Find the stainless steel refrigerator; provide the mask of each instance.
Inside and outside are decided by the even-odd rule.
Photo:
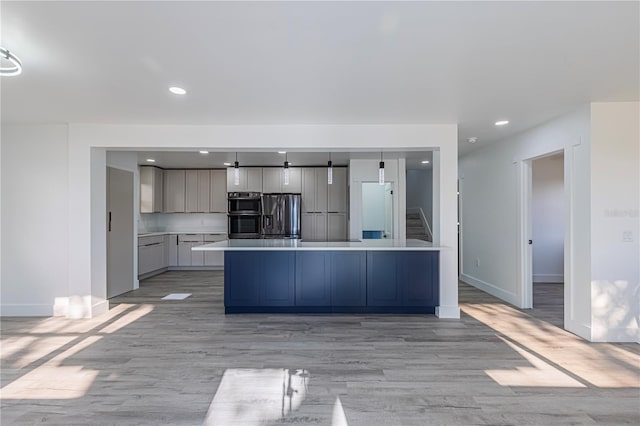
[[[301,234],[301,194],[262,194],[262,238],[300,238]]]

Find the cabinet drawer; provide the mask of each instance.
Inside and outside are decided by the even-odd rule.
[[[153,236],[139,237],[138,240],[138,246],[145,246],[154,244],[163,243],[164,241],[164,237],[163,235],[159,235],[157,236]]]
[[[179,234],[178,237],[178,243],[197,242],[201,243],[205,240],[203,240],[203,235],[201,234]]]
[[[207,242],[213,242],[222,241],[227,239],[227,235],[225,234],[204,234],[204,241]]]

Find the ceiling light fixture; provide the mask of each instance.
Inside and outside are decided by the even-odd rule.
[[[21,74],[22,70],[22,64],[20,60],[17,56],[7,49],[3,47],[0,47],[0,57],[5,60],[9,61],[13,66],[0,68],[0,76],[15,76]]]
[[[381,185],[384,185],[385,181],[384,170],[384,166],[383,155],[382,151],[381,151],[379,167],[379,182],[377,182]]]
[[[145,160],[148,162],[154,163],[155,161],[155,159],[149,158]]]
[[[224,162],[223,165],[226,166],[231,166],[231,163],[228,162]]]
[[[424,160],[420,162],[423,164],[428,164],[431,162],[428,160]]]
[[[284,172],[284,182],[283,180],[284,185],[289,185],[289,162],[286,160],[288,160],[288,156],[285,152]]]
[[[234,181],[234,185],[237,186],[240,184],[240,174],[239,169],[238,154],[236,151],[236,158],[234,164],[234,176],[233,174]]]
[[[477,142],[478,138],[476,137],[471,137],[467,139],[470,144],[473,144]]]
[[[278,151],[278,154],[284,154],[282,155],[286,154],[286,151]]]
[[[497,126],[503,126],[509,123],[509,121],[507,120],[499,120],[501,121],[496,121],[495,124]]]
[[[201,153],[199,154],[206,155],[210,153],[208,152],[210,151],[202,150],[198,152]]]
[[[178,95],[183,95],[187,93],[185,89],[178,87],[177,87],[173,86],[175,87],[170,87],[169,90],[172,93]]]
[[[330,186],[332,184],[333,178],[333,172],[332,174],[333,168],[331,158],[331,151],[329,154],[329,158],[327,170],[327,182]]]

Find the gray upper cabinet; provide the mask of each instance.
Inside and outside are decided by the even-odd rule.
[[[168,213],[185,213],[185,201],[186,179],[186,175],[185,170],[165,170],[164,193],[164,211]]]
[[[210,204],[210,174],[209,170],[186,170],[186,212],[195,212],[204,213],[209,212]]]
[[[234,185],[234,168],[227,168],[227,191],[230,192],[246,191],[255,192],[263,192],[263,183],[262,168],[258,167],[240,167],[239,170],[239,185]]]
[[[226,196],[227,198],[226,183],[226,170],[210,170],[210,211],[217,213],[227,213],[227,203]]]
[[[281,175],[283,174],[282,170],[284,169],[277,167],[266,167],[262,169],[263,183],[262,181],[263,187],[262,193],[282,193],[282,180]]]
[[[333,184],[328,186],[328,212],[347,212],[348,200],[347,194],[348,190],[347,172],[348,172],[347,168],[339,167],[334,167],[333,172]]]
[[[140,213],[154,213],[163,212],[164,184],[164,174],[162,169],[151,166],[140,166]]]
[[[328,188],[327,179],[327,168],[302,168],[302,186],[301,190],[302,196],[302,212],[327,212],[327,192]]]
[[[285,186],[284,177],[284,167],[265,167],[263,170],[263,179],[262,183],[263,187],[262,193],[302,193],[302,169],[298,167],[289,167],[289,184]]]

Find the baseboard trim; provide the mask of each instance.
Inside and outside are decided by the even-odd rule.
[[[565,319],[564,326],[565,330],[570,332],[588,341],[591,341],[591,328],[588,326],[579,322]]]
[[[533,282],[536,283],[563,283],[564,281],[564,274],[534,274],[533,277]]]
[[[172,266],[168,267],[169,272],[170,271],[205,271],[218,270],[222,270],[225,268],[222,266],[181,266],[183,267],[177,266]]]
[[[463,273],[460,277],[460,280],[465,283],[477,288],[503,300],[511,304],[516,306],[520,306],[520,304],[516,295],[516,294],[509,292],[494,285]]]
[[[45,304],[2,304],[0,307],[0,317],[48,317],[53,316],[53,306]]]
[[[91,317],[93,317],[104,314],[104,313],[108,312],[109,308],[109,304],[108,300],[101,300],[97,302],[95,302],[92,306],[91,313]]]

